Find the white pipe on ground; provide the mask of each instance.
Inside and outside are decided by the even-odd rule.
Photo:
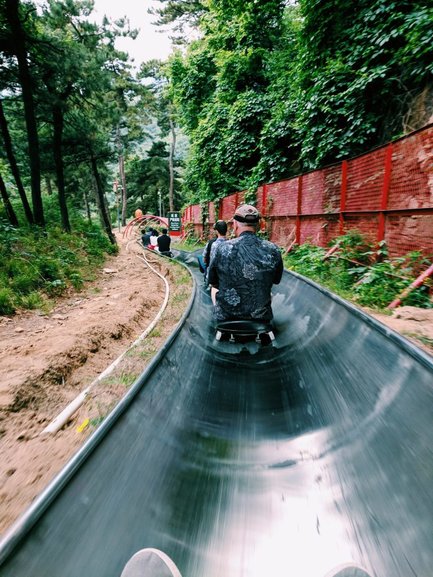
[[[158,276],[165,282],[165,297],[162,305],[158,313],[152,322],[140,336],[135,340],[131,346],[127,349],[112,363],[84,390],[40,433],[42,435],[55,434],[69,421],[72,416],[81,406],[84,403],[92,388],[116,368],[127,353],[146,337],[153,329],[159,321],[168,303],[170,291],[168,282],[164,276],[151,266],[148,260],[144,257],[137,257],[144,261],[147,266]]]

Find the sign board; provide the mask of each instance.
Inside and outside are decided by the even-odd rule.
[[[167,215],[169,223],[169,231],[172,232],[178,232],[178,234],[181,230],[182,223],[181,222],[181,213],[179,212],[168,212]]]

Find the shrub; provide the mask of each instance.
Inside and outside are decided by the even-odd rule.
[[[44,307],[44,300],[38,292],[32,292],[24,296],[19,299],[19,307],[29,310],[40,309]]]
[[[17,229],[0,219],[0,289],[1,293],[0,314],[11,314],[18,308],[34,308],[47,305],[44,296],[57,297],[71,287],[78,289],[82,288],[84,281],[93,277],[96,266],[102,264],[107,254],[114,254],[118,248],[113,246],[98,226],[81,221],[74,215],[74,232],[70,234],[66,233],[58,226],[48,226],[44,231],[38,228],[24,227]]]
[[[9,315],[15,313],[15,308],[13,303],[14,301],[14,294],[10,289],[6,288],[0,288],[0,315]]]
[[[296,247],[283,258],[287,267],[326,286],[335,292],[364,306],[384,308],[415,280],[419,273],[427,267],[429,263],[420,252],[411,252],[401,257],[390,259],[384,241],[377,247],[358,231],[351,231],[335,240],[338,245],[338,250],[324,260],[325,249],[308,244]],[[404,299],[404,304],[428,308],[433,307],[429,294],[428,281],[425,286],[417,288]]]

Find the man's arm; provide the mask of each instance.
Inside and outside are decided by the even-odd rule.
[[[207,257],[209,242],[208,240],[207,244],[206,244],[202,254],[203,260],[206,266]]]
[[[207,267],[208,266],[209,266],[210,261],[210,257],[211,249],[213,242],[217,239],[211,239],[207,244],[204,250],[203,255],[203,259]]]
[[[277,262],[277,263],[274,274],[273,284],[279,284],[281,280],[284,268],[282,257],[280,252],[278,249]]]
[[[213,287],[218,288],[219,286],[219,282],[217,270],[218,258],[218,250],[215,256],[212,260],[211,264],[208,269],[207,276],[208,284],[212,285]]]

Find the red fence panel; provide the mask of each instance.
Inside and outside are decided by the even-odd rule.
[[[279,182],[263,184],[256,191],[256,205],[264,218],[262,230],[266,230],[270,239],[286,249],[294,243],[309,242],[326,247],[345,231],[354,229],[366,235],[372,240],[385,240],[391,256],[401,255],[414,250],[420,251],[427,257],[433,258],[433,124],[425,128],[361,156],[315,171]],[[215,215],[214,203],[209,203],[208,223],[213,223],[218,218],[230,221],[237,206],[245,200],[245,192],[237,192],[219,200],[219,214]],[[193,224],[194,231],[200,236],[203,230],[202,215],[198,204],[185,209],[184,222]]]
[[[381,197],[384,180],[386,148],[381,148],[362,156],[348,161],[347,192],[346,211],[364,211],[379,210],[381,205]]]
[[[269,184],[267,186],[268,205],[269,209],[267,214],[272,217],[276,217],[290,215],[296,215],[297,211],[297,197],[298,187],[297,178],[291,179]]]
[[[209,202],[208,209],[208,220],[211,225],[212,225],[218,220],[218,216],[214,202]]]
[[[433,204],[433,130],[420,132],[394,143],[393,148],[393,155],[392,172],[388,208],[392,209],[409,208],[415,209],[426,208],[431,208]]]
[[[309,214],[313,215],[318,214],[323,214],[323,204],[325,186],[324,185],[324,171],[315,171],[303,175],[302,189],[301,214]]]
[[[223,220],[228,221],[232,219],[235,211],[236,207],[243,202],[245,194],[244,192],[240,192],[231,195],[224,198],[220,202],[220,214],[219,218]]]
[[[390,256],[399,256],[412,251],[419,251],[429,258],[433,258],[433,214],[415,215],[406,215],[390,215],[387,220],[387,224],[385,238],[389,251]]]

